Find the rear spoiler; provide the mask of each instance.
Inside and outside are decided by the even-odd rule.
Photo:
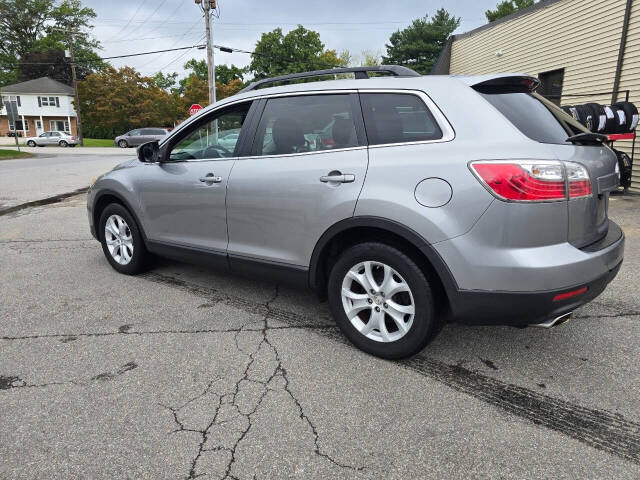
[[[535,77],[523,74],[503,74],[499,75],[489,75],[461,77],[460,79],[477,91],[481,93],[524,93],[533,92],[539,85],[539,80]]]

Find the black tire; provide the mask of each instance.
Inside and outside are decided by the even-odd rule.
[[[27,142],[27,146],[32,147],[36,147],[37,145],[35,141],[31,140]]]
[[[150,261],[150,255],[146,250],[140,229],[135,220],[128,210],[120,204],[111,203],[101,212],[98,229],[98,234],[102,247],[105,256],[113,268],[120,273],[130,275],[134,275],[143,272],[148,268]],[[107,246],[105,235],[105,225],[110,216],[117,214],[124,219],[128,226],[130,231],[133,243],[133,252],[130,262],[124,265],[117,262],[110,253]]]
[[[129,146],[127,141],[123,139],[123,140],[118,141],[118,146],[121,148],[128,148]]]
[[[589,109],[593,117],[592,131],[596,133],[604,131],[605,126],[605,122],[604,122],[606,118],[605,114],[604,109],[600,104],[594,103],[589,103],[584,106]]]
[[[633,131],[637,126],[637,120],[638,110],[634,104],[630,102],[620,102],[613,105],[625,113],[625,124],[622,126],[620,126],[620,133],[628,133]],[[633,124],[635,115],[635,125]]]
[[[66,141],[62,140],[59,142],[59,146],[65,148],[69,145],[68,144]]]
[[[610,134],[617,133],[617,116],[616,109],[610,106],[604,106],[606,118],[607,116],[605,129],[603,133]]]
[[[344,335],[356,346],[367,353],[386,359],[401,359],[418,353],[433,339],[440,330],[442,321],[437,315],[430,285],[423,272],[412,259],[399,250],[386,244],[370,242],[352,246],[341,255],[331,269],[328,285],[328,300],[333,316]],[[342,302],[342,283],[348,271],[359,263],[367,261],[373,261],[386,264],[396,271],[408,283],[413,299],[415,312],[412,325],[406,334],[397,340],[389,342],[382,342],[371,339],[360,333],[347,317]]]

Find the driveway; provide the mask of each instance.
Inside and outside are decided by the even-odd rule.
[[[190,265],[160,260],[150,272],[133,278],[115,273],[104,259],[99,245],[88,233],[83,194],[55,204],[24,209],[0,217],[0,398],[3,417],[0,438],[0,478],[208,478],[267,479],[550,478],[640,478],[640,263],[640,197],[616,197],[611,202],[611,216],[624,227],[628,238],[625,262],[615,282],[596,301],[578,311],[575,320],[551,330],[449,325],[424,352],[404,362],[389,362],[366,355],[345,342],[330,317],[327,306],[309,292],[269,282],[242,278]]]

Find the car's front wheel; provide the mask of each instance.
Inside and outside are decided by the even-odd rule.
[[[148,264],[149,255],[145,247],[140,230],[133,217],[126,208],[119,204],[114,203],[107,206],[101,214],[99,225],[100,239],[105,256],[113,268],[121,273],[132,275],[144,271]]]
[[[389,245],[371,242],[355,245],[344,252],[332,267],[328,284],[328,298],[332,313],[342,331],[352,343],[366,352],[386,359],[398,359],[410,356],[422,350],[440,329],[440,321],[437,317],[430,284],[420,267],[403,252]]]
[[[37,145],[35,141],[31,140],[30,139],[27,143],[27,146],[32,147],[36,147],[36,145]]]
[[[126,140],[121,140],[118,142],[118,146],[121,148],[128,148],[128,144]]]

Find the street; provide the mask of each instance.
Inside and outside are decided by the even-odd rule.
[[[135,149],[78,148],[74,149],[55,147],[38,148],[22,147],[20,150],[38,154],[33,158],[0,161],[0,210],[20,204],[41,199],[87,187],[92,179],[130,158],[136,155]]]
[[[602,478],[631,479],[640,477],[640,247],[640,196],[613,196],[609,216],[621,225],[627,237],[625,260],[617,278],[598,299],[576,312],[574,320],[551,330],[450,325],[419,355],[403,362],[389,362],[365,354],[346,342],[332,321],[327,304],[319,302],[312,292],[162,259],[146,274],[130,278],[113,271],[88,229],[84,194],[55,203],[21,209],[0,216],[0,269],[3,273],[0,314],[0,404],[3,412],[0,439],[0,478],[235,478],[366,479],[389,478]],[[1,206],[10,206],[87,187],[89,180],[135,153],[131,150],[110,157],[46,154],[39,158],[0,162]]]

